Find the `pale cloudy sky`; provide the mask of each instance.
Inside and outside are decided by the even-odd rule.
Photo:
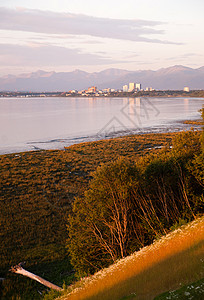
[[[204,0],[87,0],[0,0],[0,76],[8,74],[16,74],[34,71],[41,69],[48,71],[71,71],[75,69],[79,69],[91,72],[103,70],[107,68],[118,68],[131,70],[148,69],[156,69],[180,64],[195,68],[204,67]]]

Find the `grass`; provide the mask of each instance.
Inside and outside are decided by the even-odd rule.
[[[152,299],[163,292],[177,289],[184,285],[199,279],[203,278],[204,272],[204,216],[191,223],[178,229],[155,242],[151,245],[144,248],[130,256],[103,270],[88,278],[82,279],[71,293],[60,298],[60,300],[102,300],[142,299],[147,300]]]
[[[141,155],[144,155],[150,152],[158,152],[160,147],[170,147],[172,138],[177,134],[171,133],[166,134],[151,134],[131,136],[74,145],[63,151],[40,151],[3,155],[0,156],[0,222],[1,229],[0,234],[0,277],[6,278],[3,289],[3,294],[10,294],[10,289],[14,290],[13,286],[19,285],[19,289],[14,289],[20,299],[27,299],[24,295],[25,287],[28,287],[27,291],[28,299],[31,292],[35,289],[35,284],[26,279],[7,273],[11,266],[23,261],[27,262],[26,267],[40,276],[52,281],[57,284],[61,285],[69,280],[66,274],[61,276],[58,282],[58,272],[64,274],[59,263],[68,260],[65,245],[67,234],[66,226],[70,205],[75,197],[82,195],[87,188],[92,173],[101,163],[105,163],[121,157],[134,161]],[[57,266],[57,270],[48,266],[53,266],[53,262]],[[38,292],[32,299],[40,296]]]
[[[187,120],[183,122],[184,124],[199,125],[199,126],[203,125],[203,120],[197,119],[199,120]]]
[[[115,160],[119,157],[124,157],[129,160],[133,161],[142,155],[152,152],[158,153],[161,148],[171,146],[171,140],[178,133],[167,133],[165,134],[150,134],[130,136],[74,145],[64,150],[48,151],[38,151],[4,155],[0,155],[0,224],[1,228],[0,235],[0,277],[6,278],[3,289],[3,294],[10,293],[10,290],[15,290],[17,296],[21,299],[30,299],[29,294],[34,291],[35,284],[28,279],[24,279],[7,273],[11,266],[17,264],[22,261],[27,261],[26,268],[31,271],[59,285],[69,282],[69,275],[64,273],[62,264],[67,260],[67,265],[69,264],[65,247],[67,232],[66,226],[70,205],[75,197],[82,195],[87,188],[91,177],[91,172],[95,171],[100,164]],[[67,266],[68,273],[72,271],[72,267]],[[27,296],[24,296],[24,292],[28,286],[27,292]],[[12,288],[18,285],[19,290]],[[37,299],[35,294],[31,299]],[[58,273],[62,274],[59,279]],[[56,265],[56,269],[52,266]]]
[[[203,300],[204,290],[204,278],[200,280],[190,284],[186,285],[181,288],[177,290],[173,290],[168,292],[163,293],[155,298],[154,300],[171,300],[175,299],[186,300]]]
[[[131,160],[135,160],[142,154],[144,155],[151,151],[160,151],[153,148],[169,145],[174,134],[147,134],[149,135],[133,136],[76,145],[71,146],[64,151],[50,151],[28,152],[18,154],[0,155],[0,224],[1,228],[0,237],[0,256],[2,259],[0,262],[0,269],[5,270],[9,268],[11,264],[15,264],[22,260],[31,261],[59,260],[65,256],[65,252],[64,248],[66,237],[66,221],[70,206],[74,198],[82,194],[87,188],[91,172],[96,170],[97,166],[115,159],[121,156]]]

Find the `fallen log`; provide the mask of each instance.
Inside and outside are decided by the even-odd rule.
[[[62,289],[62,288],[44,279],[39,276],[32,273],[24,269],[23,270],[22,263],[17,264],[19,265],[14,266],[13,265],[9,271],[10,271],[14,273],[20,274],[22,275],[30,278],[37,281],[42,284],[49,288],[53,289],[54,290],[61,291]]]

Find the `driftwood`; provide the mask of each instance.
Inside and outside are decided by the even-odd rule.
[[[39,282],[44,285],[54,290],[61,291],[62,289],[63,288],[56,286],[58,285],[53,284],[50,282],[44,279],[39,276],[32,273],[24,269],[23,270],[22,263],[19,263],[18,265],[11,267],[10,271],[14,273],[20,274],[24,276],[28,277]]]

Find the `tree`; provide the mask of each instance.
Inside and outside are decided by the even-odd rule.
[[[74,203],[72,213],[69,217],[68,224],[69,237],[68,242],[68,250],[71,257],[71,261],[80,275],[88,272],[92,272],[121,258],[129,254],[140,247],[142,239],[140,235],[141,230],[140,226],[134,218],[134,206],[133,195],[138,188],[138,172],[136,167],[132,164],[119,158],[117,161],[98,167],[94,174],[88,190],[85,194],[83,198],[77,198]],[[135,232],[139,235],[137,240]]]
[[[200,134],[201,152],[199,153],[195,153],[194,158],[189,162],[188,166],[188,170],[191,175],[191,177],[189,181],[190,188],[191,190],[192,198],[195,204],[195,209],[196,213],[203,213],[204,211],[204,125],[202,128],[201,136]],[[204,106],[200,111],[204,124]]]
[[[204,125],[202,128],[201,141],[201,145],[202,151],[204,154]],[[203,126],[204,124],[204,105],[201,110],[200,109],[202,119],[203,121]]]
[[[68,221],[68,229],[69,237],[67,242],[67,246],[72,264],[77,271],[79,276],[96,271],[110,264],[118,259],[130,254],[153,241],[154,238],[167,233],[170,228],[181,219],[190,220],[194,218],[196,213],[202,212],[203,206],[203,189],[198,181],[203,182],[203,158],[199,157],[196,169],[192,171],[189,166],[201,152],[200,141],[200,133],[191,131],[182,133],[173,141],[173,149],[165,150],[153,155],[139,159],[136,163],[131,163],[122,159],[117,160],[101,166],[92,174],[93,177],[90,183],[89,188],[82,197],[75,199]]]

